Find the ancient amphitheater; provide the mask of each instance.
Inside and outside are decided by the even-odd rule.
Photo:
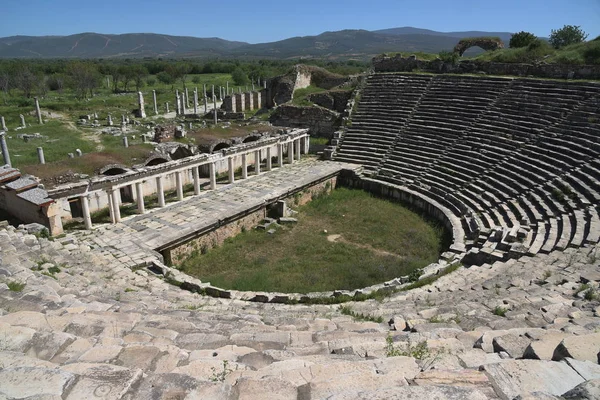
[[[600,189],[600,84],[527,79],[385,73],[368,75],[350,125],[335,139],[334,162],[301,161],[213,190],[206,200],[187,199],[161,210],[182,224],[213,196],[221,203],[240,207],[240,198],[257,199],[292,181],[344,169],[340,182],[410,202],[444,221],[453,234],[453,243],[440,261],[426,270],[426,275],[440,277],[431,284],[407,291],[403,278],[377,286],[392,293],[383,299],[344,303],[358,319],[341,312],[340,305],[310,305],[282,300],[282,295],[263,293],[236,293],[213,288],[167,268],[135,238],[144,217],[150,230],[159,227],[156,214],[124,218],[121,222],[51,240],[28,234],[26,229],[5,225],[0,233],[1,261],[0,276],[6,284],[0,284],[0,398],[57,399],[398,399],[600,399],[600,292],[599,209]],[[183,279],[188,290],[170,284]],[[384,323],[369,321],[382,316]]]

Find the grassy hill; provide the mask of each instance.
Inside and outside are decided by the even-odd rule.
[[[116,35],[93,33],[83,33],[67,36],[15,36],[0,38],[0,58],[118,58],[167,57],[202,57],[273,58],[277,59],[298,58],[367,59],[383,52],[436,52],[452,49],[460,37],[478,35],[498,35],[505,38],[508,33],[472,32],[438,32],[414,28],[396,28],[374,32],[363,30],[346,30],[324,33],[314,36],[295,37],[275,42],[255,44],[225,40],[217,38],[203,38],[174,36],[151,33],[136,33]]]

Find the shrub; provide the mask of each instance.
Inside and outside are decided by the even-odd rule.
[[[569,45],[583,42],[589,35],[582,30],[581,30],[580,26],[566,25],[562,28],[557,30],[552,30],[549,40],[551,45],[555,48],[560,48]]]
[[[458,52],[442,51],[438,54],[441,60],[445,62],[449,62],[453,64],[457,63],[460,57]]]
[[[493,314],[498,316],[505,317],[507,310],[506,308],[500,306],[496,306],[493,311]]]
[[[21,292],[24,288],[26,285],[26,284],[21,282],[15,281],[11,281],[7,283],[7,285],[10,291],[17,292]]]
[[[536,40],[538,38],[530,32],[522,31],[512,35],[509,44],[509,48],[517,48],[526,47]]]

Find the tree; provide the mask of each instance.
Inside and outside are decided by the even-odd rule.
[[[75,89],[77,98],[83,99],[87,94],[89,90],[89,96],[93,96],[93,90],[98,86],[100,78],[97,68],[95,65],[89,62],[82,62],[78,61],[69,65],[68,70],[71,86]]]
[[[550,44],[557,49],[569,45],[583,42],[589,35],[582,30],[581,30],[580,26],[566,25],[562,28],[557,30],[552,30],[549,40]]]
[[[246,73],[240,68],[238,66],[231,74],[235,85],[239,86],[246,85],[248,82],[248,77]]]
[[[537,39],[535,35],[529,32],[523,31],[518,32],[512,35],[509,44],[509,48],[518,48],[525,47]]]

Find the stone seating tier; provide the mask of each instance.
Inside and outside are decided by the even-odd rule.
[[[369,77],[364,93],[368,93],[363,108],[363,96],[353,120],[361,130],[348,129],[347,151],[356,151],[356,145],[374,148],[380,160],[374,172],[383,179],[388,178],[432,194],[456,213],[477,212],[482,225],[487,228],[499,226],[509,229],[517,228],[523,220],[534,228],[523,237],[531,255],[584,243],[589,234],[591,222],[598,214],[587,210],[591,204],[597,204],[600,197],[600,165],[595,161],[600,153],[600,125],[594,119],[598,109],[599,84],[579,83],[502,78],[495,79],[459,76],[424,76],[420,79],[404,74],[376,74]],[[395,126],[393,113],[376,111],[395,107],[407,110]],[[552,196],[562,188],[572,196],[562,203]],[[410,91],[410,103],[403,103],[401,94]],[[484,245],[494,247],[494,253],[505,247],[489,243],[486,238]],[[369,141],[380,135],[384,137],[383,143],[379,138],[369,145]],[[338,153],[344,154],[343,140]],[[345,156],[344,161],[351,161],[353,156]],[[382,98],[374,94],[382,90]],[[444,194],[444,190],[452,194],[452,198]],[[369,159],[371,169],[375,160]]]

